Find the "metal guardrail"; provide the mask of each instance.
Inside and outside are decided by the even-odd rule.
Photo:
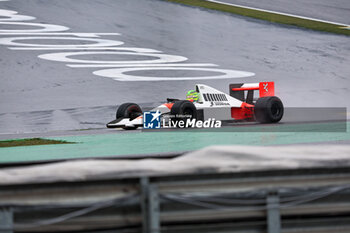
[[[138,177],[118,179],[101,179],[83,182],[67,182],[63,183],[14,185],[0,187],[0,233],[27,232],[97,232],[101,233],[118,232],[136,232],[151,233],[166,232],[266,232],[270,233],[289,232],[350,232],[350,169],[346,167],[333,169],[310,169],[250,172],[223,174],[194,174],[178,176],[148,177]]]

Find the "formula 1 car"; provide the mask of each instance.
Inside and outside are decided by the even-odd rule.
[[[222,121],[256,121],[262,123],[277,123],[282,119],[284,111],[283,105],[280,99],[274,95],[274,82],[259,82],[261,83],[239,84],[229,84],[230,95],[203,84],[198,84],[194,87],[198,97],[195,101],[191,100],[167,99],[167,102],[149,111],[157,112],[159,116],[164,117],[168,115],[175,116],[174,120],[184,120],[188,118],[204,121],[210,119],[214,119]],[[117,108],[116,119],[105,125],[109,128],[122,128],[128,130],[143,127],[143,113],[139,105],[132,103],[124,103]],[[254,91],[259,91],[259,98],[254,98]]]

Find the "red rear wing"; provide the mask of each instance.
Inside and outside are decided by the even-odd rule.
[[[259,85],[259,97],[272,96],[276,95],[275,94],[274,86],[274,82],[260,82]]]
[[[250,103],[253,101],[253,91],[255,90],[259,90],[259,97],[272,96],[276,95],[275,94],[274,87],[274,82],[262,82],[258,83],[254,83],[242,84],[244,83],[238,84],[230,84],[230,95],[245,102]],[[245,96],[244,91],[248,91],[248,92]]]

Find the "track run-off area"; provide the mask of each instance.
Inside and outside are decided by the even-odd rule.
[[[279,145],[312,144],[319,145],[327,143],[334,144],[343,144],[348,145],[350,140],[349,127],[346,128],[347,132],[302,132],[311,127],[315,131],[325,126],[334,128],[339,127],[339,123],[315,123],[313,124],[300,124],[296,125],[288,124],[275,126],[277,132],[271,132],[271,126],[257,126],[254,128],[239,128],[235,130],[229,127],[217,130],[194,130],[188,129],[182,130],[151,132],[137,130],[133,131],[122,132],[118,130],[113,132],[103,132],[87,134],[72,132],[66,132],[67,135],[71,134],[71,136],[46,136],[45,139],[60,140],[73,143],[71,144],[45,145],[37,146],[25,146],[4,148],[0,148],[0,163],[6,164],[11,163],[53,161],[70,159],[91,158],[119,158],[136,157],[144,155],[154,156],[181,153],[188,151],[198,150],[205,147],[215,145],[248,145],[246,146]],[[292,132],[296,130],[300,131]]]

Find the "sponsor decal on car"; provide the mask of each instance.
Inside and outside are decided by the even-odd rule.
[[[211,106],[210,104],[211,107],[215,105],[216,106],[230,106],[230,104],[229,103],[219,102],[211,102]]]

